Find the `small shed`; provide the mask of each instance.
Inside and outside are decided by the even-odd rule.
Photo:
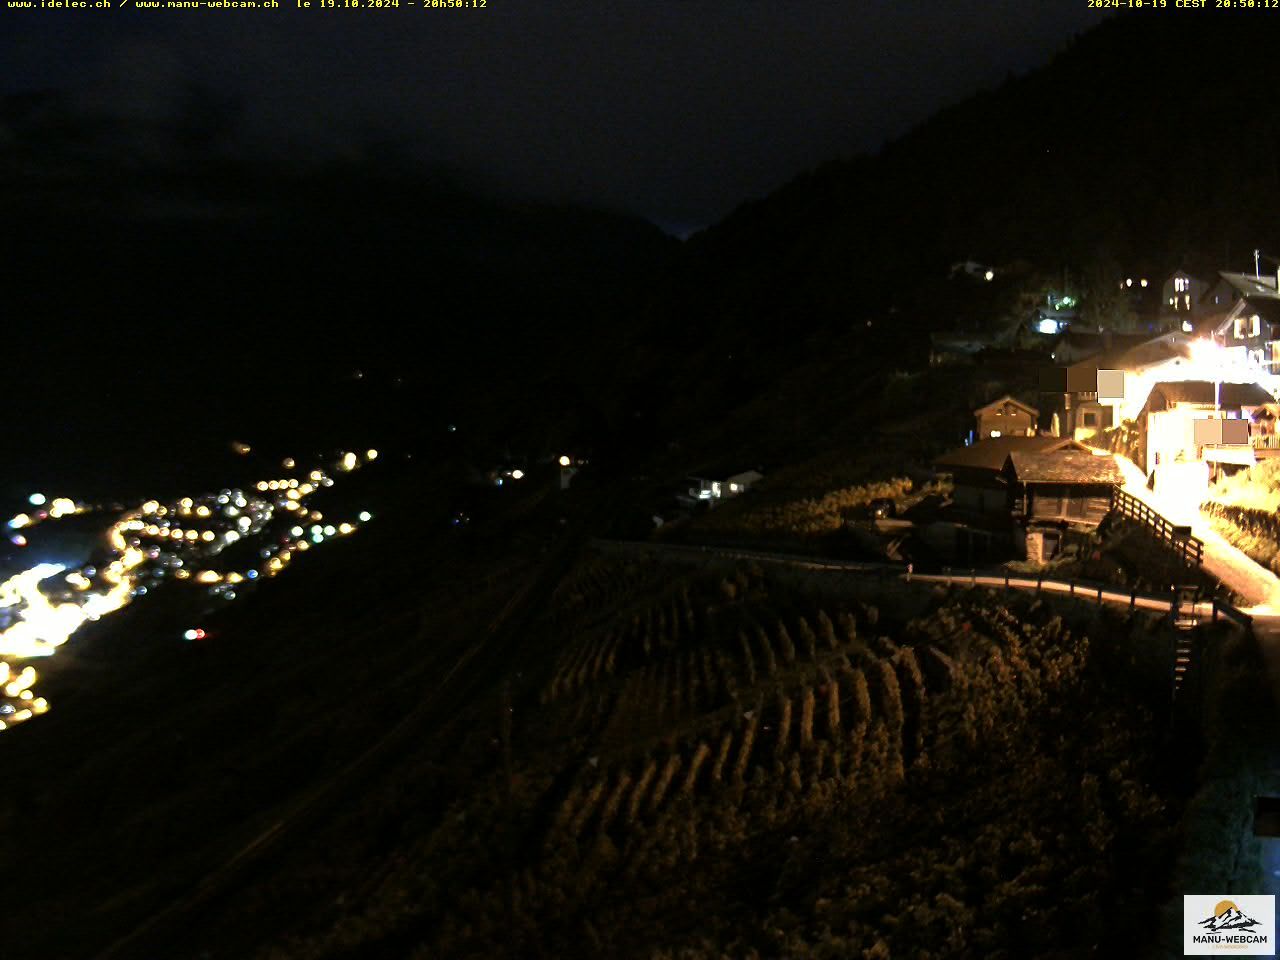
[[[1062,449],[1088,450],[1083,445],[1069,438],[1025,436],[1005,436],[981,440],[969,446],[948,451],[934,460],[937,471],[951,474],[954,483],[953,500],[956,507],[974,514],[1009,516],[1011,506],[1008,479],[1003,471],[1012,452],[1036,453]]]
[[[1115,488],[1124,479],[1113,456],[1096,454],[1084,449],[1062,448],[1041,452],[1016,451],[1010,454],[1003,471],[1011,496],[1014,518],[1023,528],[1027,559],[1041,563],[1057,554],[1068,530],[1094,530],[1111,509]]]

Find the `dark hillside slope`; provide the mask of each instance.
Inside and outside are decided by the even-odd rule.
[[[1077,39],[1047,66],[944,110],[876,155],[834,161],[753,202],[687,242],[677,269],[655,305],[648,351],[639,350],[632,369],[637,382],[661,377],[670,406],[665,432],[674,436],[700,420],[714,425],[725,411],[766,393],[788,372],[831,355],[833,343],[853,341],[864,362],[831,381],[835,392],[888,365],[919,366],[926,360],[928,331],[997,317],[1000,303],[1014,303],[1031,276],[1108,277],[1135,270],[1161,277],[1179,265],[1209,277],[1218,269],[1251,267],[1254,247],[1280,254],[1280,228],[1270,215],[1280,180],[1280,112],[1273,103],[1280,70],[1273,52],[1280,37],[1280,20],[1202,15],[1181,10],[1176,17],[1115,17]],[[970,258],[1001,268],[990,290],[947,280],[950,264]]]
[[[1280,117],[1273,95],[1280,68],[1272,53],[1280,32],[1271,22],[1191,15],[1156,18],[1114,18],[1078,39],[1046,67],[941,112],[875,156],[836,161],[798,178],[767,198],[751,202],[689,242],[685,282],[696,310],[715,321],[718,333],[764,337],[801,326],[841,325],[907,304],[951,263],[969,257],[998,264],[1018,259],[1081,266],[1101,256],[1154,271],[1184,262],[1203,270],[1248,259],[1256,245],[1275,249],[1280,237],[1267,200],[1280,184]]]

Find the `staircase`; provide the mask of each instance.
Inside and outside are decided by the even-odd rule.
[[[1174,625],[1178,631],[1174,654],[1173,695],[1176,699],[1191,666],[1193,651],[1193,630],[1199,623],[1199,618],[1196,612],[1196,599],[1198,591],[1193,587],[1183,587],[1178,592],[1177,601],[1171,612]]]
[[[1174,665],[1173,692],[1176,699],[1190,667],[1193,649],[1192,640],[1192,635],[1189,630],[1184,628],[1179,635],[1175,650]]]

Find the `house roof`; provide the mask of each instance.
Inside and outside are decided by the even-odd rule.
[[[1009,454],[1006,467],[1017,481],[1023,483],[1067,483],[1112,484],[1122,482],[1122,476],[1113,456],[1109,454],[1097,455],[1086,449],[1063,448],[1047,451],[1013,451]]]
[[[753,484],[763,478],[763,474],[755,470],[749,470],[727,477],[725,482],[747,485]]]
[[[763,477],[763,473],[753,469],[741,470],[742,465],[740,461],[726,463],[714,462],[698,472],[687,474],[687,479],[696,481],[715,482],[727,483],[734,480],[740,482],[743,478],[750,477],[757,481]]]
[[[1150,333],[1120,333],[1112,331],[1080,331],[1070,330],[1061,335],[1055,346],[1069,346],[1079,349],[1092,349],[1096,347],[1100,352],[1105,349],[1123,350],[1138,346],[1152,339]]]
[[[1233,409],[1245,406],[1259,406],[1276,402],[1271,394],[1255,383],[1223,383],[1216,385],[1213,381],[1191,381],[1158,382],[1152,388],[1145,406],[1150,408],[1154,399],[1159,410],[1177,403],[1186,403],[1210,406],[1215,403],[1215,390],[1218,394],[1218,401],[1223,408]]]
[[[1277,278],[1273,276],[1256,276],[1245,274],[1221,272],[1220,276],[1243,296],[1260,296],[1274,298],[1280,297],[1277,291]]]
[[[1089,371],[1096,369],[1138,370],[1174,359],[1190,357],[1191,338],[1181,333],[1167,333],[1145,339],[1137,345],[1110,350],[1067,365],[1069,371]],[[1069,376],[1069,381],[1076,378]]]
[[[994,345],[996,335],[979,331],[960,331],[948,332],[936,331],[929,334],[931,344],[936,348],[966,349],[972,352]]]
[[[1115,355],[1116,365],[1113,369],[1131,369],[1164,362],[1175,357],[1189,357],[1191,338],[1184,334],[1175,332],[1162,334],[1121,352]]]
[[[974,412],[976,416],[988,410],[992,410],[1005,404],[1012,404],[1035,417],[1039,416],[1039,410],[1015,398],[1011,395],[1007,394],[983,406],[978,408]]]
[[[966,468],[999,472],[1003,467],[1009,455],[1015,450],[1025,452],[1040,452],[1073,446],[1081,450],[1088,449],[1070,438],[1046,436],[1024,437],[1010,436],[980,440],[969,446],[949,450],[935,459],[935,465],[941,468]]]

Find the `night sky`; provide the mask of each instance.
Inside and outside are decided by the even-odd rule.
[[[229,149],[289,157],[343,153],[359,156],[374,143],[484,191],[516,198],[576,202],[640,214],[677,234],[716,221],[745,199],[763,195],[803,170],[840,155],[873,150],[950,102],[1040,64],[1100,18],[1080,0],[966,2],[813,0],[802,4],[740,0],[665,0],[642,4],[588,3],[577,0],[491,0],[485,11],[231,11],[43,11],[5,15],[0,24],[0,74],[3,92],[53,87],[69,91],[86,106],[144,121],[165,118],[192,81],[242,104]]]

